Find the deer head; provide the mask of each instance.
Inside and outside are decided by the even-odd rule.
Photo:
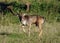
[[[25,13],[21,13],[19,14],[18,15],[18,16],[22,24],[22,25],[26,25],[27,22],[26,15]]]

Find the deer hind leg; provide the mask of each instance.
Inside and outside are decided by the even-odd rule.
[[[39,36],[43,35],[42,34],[42,24],[39,24]]]

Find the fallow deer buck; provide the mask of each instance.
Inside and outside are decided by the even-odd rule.
[[[18,14],[18,16],[24,28],[25,24],[26,25],[29,26],[29,31],[28,29],[29,33],[29,37],[30,35],[30,29],[32,24],[36,24],[34,25],[38,26],[39,30],[39,36],[43,35],[42,34],[42,25],[44,22],[44,17],[43,17],[36,15],[30,15],[22,14]],[[24,29],[22,30],[26,31]]]

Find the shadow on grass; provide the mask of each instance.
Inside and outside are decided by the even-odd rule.
[[[13,33],[1,32],[0,35],[5,36],[12,38],[29,38],[28,34],[24,33]],[[38,35],[36,32],[35,33],[30,35],[30,37],[37,37]]]
[[[2,36],[6,36],[12,38],[18,38],[23,39],[27,38],[27,34],[23,33],[19,34],[15,33],[13,33],[1,32],[0,35]]]
[[[10,34],[5,32],[1,32],[0,35],[10,35]]]

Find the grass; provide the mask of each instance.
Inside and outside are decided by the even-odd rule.
[[[26,33],[23,32],[21,26],[18,24],[19,25],[15,24],[11,24],[7,26],[8,25],[2,26],[4,25],[0,25],[0,34],[1,32],[0,37],[0,43],[60,43],[60,23],[55,22],[57,23],[45,23],[43,26],[43,33],[41,37],[38,37],[38,33],[36,28],[38,28],[32,25],[31,31],[31,35],[32,36],[28,37],[28,32]],[[29,28],[25,28],[27,32],[27,30]],[[33,28],[34,28],[34,29],[33,30]],[[3,33],[5,34],[2,34]]]
[[[45,22],[43,26],[43,33],[41,37],[38,36],[38,28],[33,25],[32,25],[32,28],[31,28],[31,36],[30,37],[28,37],[28,28],[27,27],[25,27],[26,33],[24,33],[21,26],[21,24],[17,16],[14,16],[11,14],[10,13],[7,13],[7,15],[6,15],[2,18],[2,16],[0,15],[0,43],[60,43],[60,22],[56,22],[56,21],[54,21],[54,17],[55,17],[54,13],[55,14],[55,12],[53,11],[53,9],[51,9],[52,10],[51,13],[53,13],[53,15],[51,14],[48,15],[46,11],[45,12],[44,11],[40,11],[40,9],[39,9],[40,7],[39,8],[35,1],[35,3],[31,3],[34,4],[34,6],[32,8],[30,13],[33,14],[33,12],[36,13],[40,14],[42,16],[46,17],[48,19],[48,22]],[[48,4],[48,6],[50,6],[50,4],[49,3],[51,3],[52,6],[53,4],[56,5],[56,2],[58,6],[59,9],[59,2],[57,3],[57,1],[54,0],[55,2],[52,1],[52,0],[50,0],[48,1],[48,0],[46,0],[44,1],[44,0],[41,0],[42,2],[40,3],[40,0],[37,1],[41,4],[46,4],[44,3],[46,1],[47,4]],[[9,1],[9,0],[0,0],[0,3],[1,1],[12,2],[12,1],[17,1],[19,3],[21,2],[21,3],[25,3],[27,0],[26,0],[22,2],[22,0],[20,1],[19,0],[11,0]],[[58,14],[58,12],[57,12],[56,16],[59,16],[60,14]],[[34,0],[33,1],[31,0],[31,2],[34,2]],[[55,7],[53,7],[55,11]],[[48,23],[49,21],[51,21],[50,23]],[[46,10],[45,8],[42,8]],[[44,7],[43,5],[42,7]],[[53,20],[53,23],[52,23]],[[45,5],[47,7],[47,6]],[[34,7],[35,6],[35,8]],[[48,11],[50,11],[48,10]],[[29,1],[28,2],[29,2]],[[53,2],[53,3],[52,2]],[[36,5],[35,5],[36,4]],[[37,9],[38,9],[38,10]],[[17,10],[16,10],[17,11]],[[53,11],[53,12],[52,11]]]
[[[0,16],[0,43],[60,43],[60,22],[56,22],[56,20],[54,23],[54,21],[50,23],[46,22],[44,23],[43,28],[43,33],[41,37],[38,36],[38,29],[39,28],[35,27],[35,25],[32,25],[31,31],[31,35],[32,36],[28,37],[28,27],[25,27],[26,33],[23,32],[20,21],[19,21],[18,17],[14,16],[12,14],[6,15],[5,15],[2,20]],[[48,18],[48,17],[47,16],[47,18]]]
[[[22,29],[21,24],[19,21],[18,17],[14,16],[13,17],[10,13],[10,15],[5,15],[2,20],[0,16],[0,43],[60,43],[60,22],[55,22],[51,23],[45,22],[43,26],[43,33],[41,37],[38,36],[38,29],[39,28],[35,27],[35,25],[32,25],[31,30],[31,35],[32,36],[28,37],[28,27],[25,27],[26,33],[24,33]]]

